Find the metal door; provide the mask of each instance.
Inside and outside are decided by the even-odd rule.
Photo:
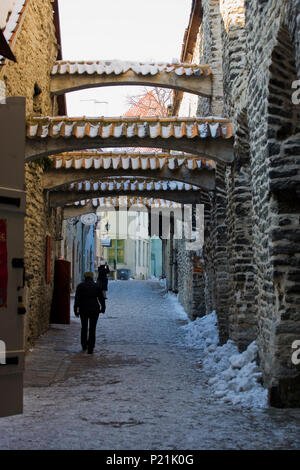
[[[6,98],[6,102],[0,102],[0,342],[1,346],[0,361],[0,417],[23,413],[23,381],[24,359],[24,278],[24,227],[25,205],[24,175],[25,135],[25,98],[19,97]]]

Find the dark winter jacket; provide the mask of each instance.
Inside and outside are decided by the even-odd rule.
[[[74,312],[76,313],[78,308],[80,314],[89,313],[100,313],[100,304],[101,306],[101,310],[105,312],[105,301],[102,293],[96,283],[91,279],[87,279],[78,285],[76,291],[74,307]]]
[[[101,290],[107,291],[108,287],[108,281],[107,276],[110,271],[109,266],[107,265],[100,265],[98,268],[98,278],[97,282]]]

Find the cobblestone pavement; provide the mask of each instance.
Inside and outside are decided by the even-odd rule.
[[[79,342],[80,322],[74,316],[70,326],[53,325],[49,331],[39,339],[33,351],[28,355],[26,365],[24,415],[0,419],[0,449],[151,449],[295,449],[300,447],[299,425],[300,419],[300,410],[244,410],[214,400],[205,384],[206,378],[197,364],[195,351],[184,347],[182,326],[186,321],[175,316],[169,299],[164,296],[157,281],[117,281],[110,284],[107,313],[100,316],[97,329],[97,344],[94,356],[82,354]]]

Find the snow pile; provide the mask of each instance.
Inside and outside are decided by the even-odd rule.
[[[208,379],[207,383],[216,398],[220,399],[224,402],[236,405],[249,407],[262,408],[267,407],[267,390],[263,388],[259,381],[262,375],[256,362],[258,348],[254,340],[243,353],[239,353],[238,349],[233,341],[229,340],[222,346],[218,346],[219,338],[217,323],[217,316],[215,310],[212,313],[188,322],[188,324],[182,327],[185,332],[185,343],[189,347],[200,351],[199,360],[203,370]],[[175,313],[187,317],[183,308],[179,303],[174,295],[168,295]]]
[[[172,312],[176,314],[177,318],[182,319],[188,320],[188,318],[183,306],[181,305],[177,299],[177,295],[174,294],[170,292],[167,292],[165,296],[165,298],[167,298],[172,305]]]

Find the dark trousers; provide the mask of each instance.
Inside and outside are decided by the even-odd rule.
[[[82,328],[81,329],[81,344],[83,349],[87,349],[92,352],[95,346],[96,336],[96,327],[99,315],[99,313],[85,313],[80,314]]]

